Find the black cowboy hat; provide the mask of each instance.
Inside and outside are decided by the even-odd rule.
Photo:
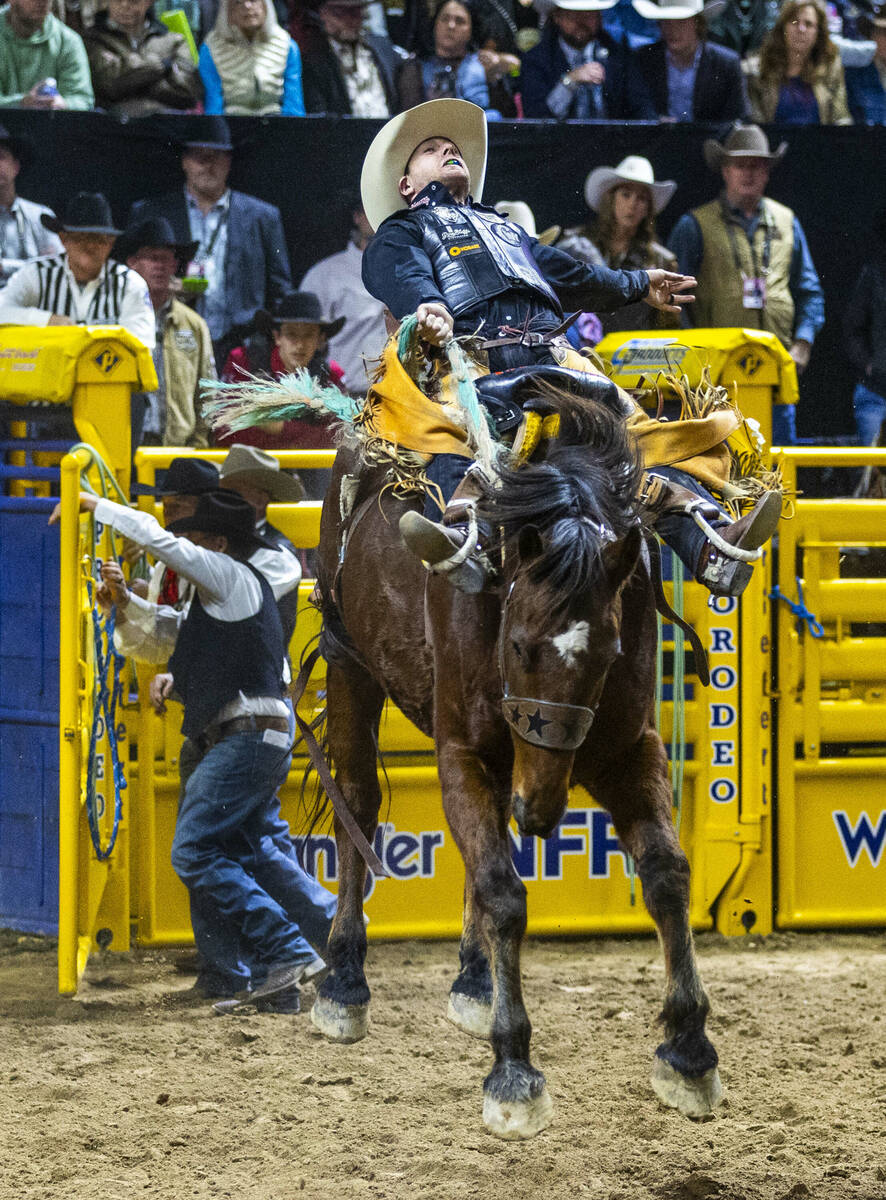
[[[172,522],[168,527],[168,532],[178,535],[194,532],[224,535],[239,549],[251,551],[261,548],[276,549],[274,543],[256,532],[256,513],[254,508],[238,494],[222,489],[200,495],[194,514]]]
[[[188,134],[179,141],[182,149],[209,149],[228,152],[232,152],[235,148],[231,140],[230,130],[227,122],[223,117],[202,115],[194,118],[188,128]]]
[[[0,124],[0,145],[5,145],[23,168],[32,161],[34,155],[33,143],[28,138],[17,136],[9,132],[5,125]]]
[[[132,490],[134,494],[159,496],[170,495],[201,495],[219,490],[220,484],[218,467],[213,463],[196,458],[179,457],[172,459],[161,480],[157,485],[134,484]]]
[[[313,293],[305,291],[292,291],[282,296],[274,305],[270,314],[270,321],[275,326],[291,323],[318,324],[326,336],[333,337],[341,330],[346,321],[346,317],[333,318],[324,314],[319,298]]]
[[[199,243],[195,241],[184,243],[177,243],[171,223],[165,217],[154,217],[128,228],[118,238],[113,249],[113,257],[118,261],[125,263],[127,259],[146,247],[154,248],[160,247],[173,249],[179,261],[179,269],[183,269],[193,259]]]
[[[41,213],[41,223],[52,232],[87,233],[118,236],[122,231],[115,227],[109,203],[102,193],[80,192],[69,201],[63,218]]]

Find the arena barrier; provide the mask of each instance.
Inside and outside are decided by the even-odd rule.
[[[782,928],[886,925],[886,800],[886,501],[870,499],[832,501],[797,496],[793,520],[781,523],[777,587],[789,602],[777,605],[777,713],[778,879],[776,924]],[[798,469],[805,467],[876,467],[886,472],[886,449],[825,450],[798,448],[781,452],[786,487],[796,492]]]

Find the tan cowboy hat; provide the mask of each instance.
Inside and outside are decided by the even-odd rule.
[[[632,0],[632,6],[638,14],[646,19],[654,21],[685,19],[703,14],[707,18],[711,19],[718,15],[727,7],[728,0],[710,0],[706,3],[702,0],[662,0],[658,5],[650,0]]]
[[[652,206],[654,214],[659,214],[669,202],[678,187],[674,180],[656,181],[651,163],[642,156],[631,155],[626,157],[614,168],[600,167],[592,171],[586,179],[584,193],[587,207],[598,212],[604,196],[613,187],[625,182],[644,186],[649,188],[652,194]]]
[[[703,145],[704,160],[712,171],[719,172],[724,160],[728,158],[765,158],[773,165],[782,159],[787,149],[787,143],[783,141],[773,153],[770,149],[770,144],[764,131],[758,125],[747,125],[735,124],[721,144],[714,139],[706,139]]]
[[[556,241],[562,231],[562,227],[558,225],[550,226],[541,233],[537,233],[534,215],[529,205],[522,201],[498,201],[493,206],[495,210],[507,216],[510,221],[524,229],[529,236],[535,238],[543,245],[549,245]]]
[[[297,502],[304,496],[304,489],[299,479],[281,470],[278,460],[272,455],[256,447],[237,443],[230,449],[219,470],[219,485],[223,488],[228,488],[232,482],[240,482],[249,484],[268,493],[273,501],[282,503]]]
[[[487,153],[487,130],[484,110],[468,101],[447,98],[430,101],[411,108],[389,120],[374,138],[365,157],[361,177],[361,194],[365,213],[373,229],[377,229],[386,218],[406,207],[406,202],[397,188],[413,152],[420,143],[430,137],[449,137],[457,144],[470,175],[472,196],[480,200],[485,176]]]

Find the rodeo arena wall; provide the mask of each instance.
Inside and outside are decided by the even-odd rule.
[[[839,322],[845,297],[869,249],[868,235],[883,189],[858,183],[886,178],[886,129],[795,128],[771,190],[800,215],[826,295],[828,317],[802,383],[797,432],[805,443],[781,459],[793,513],[742,600],[709,598],[696,583],[668,584],[710,655],[711,687],[701,687],[677,629],[661,627],[661,732],[671,752],[676,821],[693,865],[692,925],[737,935],[783,928],[886,925],[886,811],[882,801],[886,761],[886,587],[886,501],[837,499],[854,467],[886,464],[886,452],[851,448],[853,373],[841,349]],[[92,624],[90,562],[115,550],[105,532],[75,514],[81,475],[110,494],[129,483],[128,433],[101,420],[108,401],[145,383],[151,367],[126,340],[70,330],[26,331],[35,351],[59,354],[58,364],[31,394],[9,366],[22,346],[0,329],[0,396],[71,404],[81,439],[96,448],[116,479],[110,481],[87,450],[61,458],[61,445],[28,455],[5,439],[0,538],[0,926],[60,934],[59,989],[74,992],[90,950],[190,940],[187,896],[168,863],[178,795],[178,713],[161,719],[148,707],[146,672],[104,661],[108,695],[101,695],[102,631]],[[456,937],[462,921],[462,865],[443,818],[432,745],[395,710],[382,721],[383,785],[391,790],[374,843],[390,877],[368,881],[369,937]],[[589,167],[640,153],[680,181],[680,204],[664,214],[659,234],[682,212],[712,197],[701,145],[714,129],[663,125],[552,124],[491,124],[486,196],[517,194],[531,206],[540,228],[584,219],[583,183]],[[295,280],[321,257],[342,249],[363,156],[380,123],[347,118],[231,119],[239,146],[230,182],[281,208]],[[512,860],[529,891],[530,933],[651,931],[634,873],[604,812],[577,790],[557,831],[544,842],[512,833]],[[137,198],[179,187],[176,117],[119,125],[98,114],[6,112],[3,121],[41,146],[40,158],[21,177],[24,194],[58,210],[72,193],[102,187],[120,218]],[[722,341],[691,351],[722,362],[719,382],[747,392],[764,428],[780,383],[763,346],[750,355]],[[335,889],[338,857],[329,825],[306,830],[301,790],[308,760],[297,753],[282,798],[307,869]],[[273,505],[270,517],[300,548],[317,545],[320,505]],[[320,629],[305,580],[291,658],[296,662]],[[132,475],[147,484],[182,450],[141,448]],[[330,454],[283,451],[280,465],[304,470],[330,465]],[[317,669],[301,706],[308,719],[322,708],[323,674]],[[60,488],[68,519],[60,534],[45,523]]]

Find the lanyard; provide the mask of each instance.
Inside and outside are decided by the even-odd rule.
[[[726,226],[729,238],[736,270],[744,277],[739,256],[734,227],[736,223],[732,218],[724,202],[721,201],[722,216]],[[773,238],[773,227],[764,208],[761,220],[764,224],[765,235],[762,264],[762,276],[768,275],[771,255],[771,246]],[[761,270],[758,268],[753,236],[749,236],[746,231],[742,230],[747,240],[752,263],[753,277],[758,279],[761,275]]]
[[[229,216],[229,204],[221,214],[207,246],[203,249],[203,243],[202,238],[198,246],[195,257],[197,261],[202,261],[211,259],[212,253],[222,229],[227,224]],[[206,214],[203,220],[203,228],[205,229],[209,214]]]

